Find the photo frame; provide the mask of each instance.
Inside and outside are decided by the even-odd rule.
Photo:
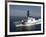
[[[33,2],[21,1],[8,1],[6,5],[5,3],[5,36],[17,36],[30,35],[35,35],[44,34],[44,3],[42,2]],[[33,20],[33,21],[32,22],[32,20]],[[29,23],[29,21],[30,21],[30,22]]]

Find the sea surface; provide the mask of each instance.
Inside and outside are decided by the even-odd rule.
[[[24,19],[26,19],[26,17],[22,17],[18,16],[14,17],[16,16],[10,16],[10,32],[15,32],[26,31],[37,31],[41,30],[41,24],[30,26],[18,27],[16,27],[16,25],[17,23],[14,24],[14,22],[20,21]],[[42,17],[34,17],[36,20]]]

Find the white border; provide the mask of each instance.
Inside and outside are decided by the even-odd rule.
[[[7,35],[12,35],[23,34],[30,34],[39,33],[43,33],[43,5],[41,4],[33,4],[29,3],[31,4],[23,3],[18,3],[14,2],[16,3],[10,2],[8,2],[7,5],[7,28],[8,32],[7,30]],[[24,5],[35,6],[41,6],[41,22],[42,20],[41,25],[41,31],[32,31],[20,32],[9,32],[10,27],[9,22],[10,22],[9,19],[10,21],[9,16],[9,5]]]

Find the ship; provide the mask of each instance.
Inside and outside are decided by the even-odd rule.
[[[17,26],[15,27],[19,27],[23,26],[21,27],[26,26],[31,26],[41,24],[41,18],[40,18],[36,20],[33,16],[29,16],[29,10],[27,10],[27,17],[26,15],[27,19],[26,21],[24,20],[19,21],[17,22],[15,22],[13,23]],[[16,23],[18,24],[16,25],[15,23]],[[20,24],[20,22],[21,22],[21,23]]]

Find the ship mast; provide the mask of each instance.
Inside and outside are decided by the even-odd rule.
[[[29,16],[29,8],[27,11],[27,19]]]

